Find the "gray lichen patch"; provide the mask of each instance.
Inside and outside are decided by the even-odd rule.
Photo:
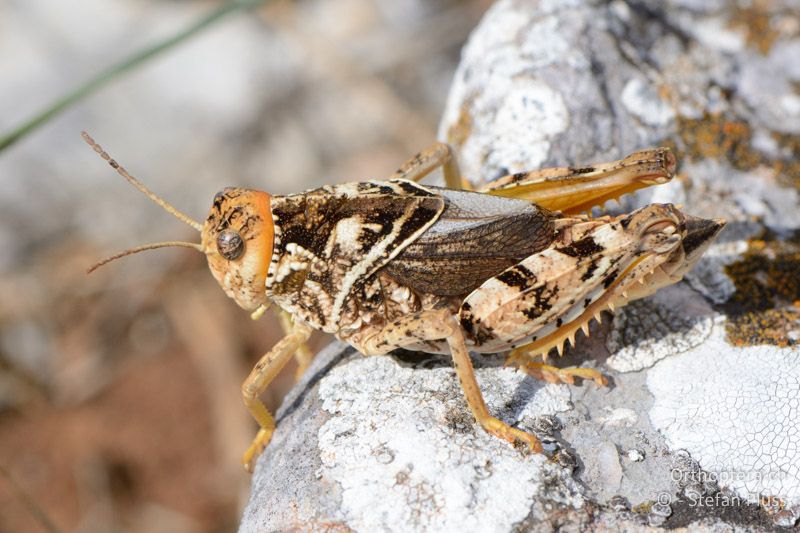
[[[563,87],[566,83],[576,91],[585,90],[597,93],[595,83],[586,83],[583,73],[588,73],[591,59],[584,51],[574,46],[574,42],[589,23],[593,11],[587,6],[572,6],[569,23],[557,15],[565,6],[559,3],[541,3],[534,9],[517,9],[508,3],[500,2],[491,8],[463,51],[460,69],[455,79],[442,123],[442,137],[446,136],[451,124],[459,124],[463,116],[470,116],[470,135],[461,142],[459,158],[466,175],[476,181],[485,181],[506,173],[525,170],[541,166],[551,159],[553,150],[560,152],[570,147],[556,143],[571,131],[579,130],[583,117],[573,115]],[[538,75],[542,70],[552,74],[547,76]]]
[[[731,274],[730,266],[741,261],[742,257],[751,247],[752,241],[768,231],[778,239],[786,239],[800,228],[800,211],[796,207],[800,202],[800,196],[795,188],[786,186],[777,179],[774,169],[763,166],[759,166],[747,172],[734,168],[729,162],[708,159],[697,162],[686,162],[681,166],[687,176],[685,185],[677,180],[665,187],[658,188],[653,192],[652,201],[681,204],[688,213],[700,213],[708,217],[722,218],[727,221],[726,227],[697,264],[684,278],[689,284],[714,304],[722,304],[729,301],[742,287]]]
[[[681,168],[686,174],[691,192],[686,199],[686,208],[698,210],[706,216],[723,217],[735,228],[724,230],[729,233],[723,241],[751,238],[765,226],[782,235],[788,234],[800,226],[800,212],[793,208],[800,203],[800,195],[795,188],[786,186],[777,179],[777,174],[774,169],[764,166],[759,166],[748,171],[739,170],[730,163],[725,161],[704,160],[700,162],[687,161]],[[718,202],[718,198],[725,198],[726,202]]]
[[[732,489],[742,498],[757,501],[760,495],[772,496],[800,504],[800,362],[800,350],[761,346],[737,348],[731,347],[725,340],[723,320],[718,319],[707,342],[680,355],[668,358],[655,365],[647,374],[647,386],[653,395],[654,403],[648,414],[652,423],[665,437],[671,450],[685,449],[702,469],[716,476],[720,487]]]
[[[632,372],[613,376],[613,386],[606,388],[597,387],[592,384],[571,388],[574,410],[559,416],[563,423],[560,438],[575,452],[579,465],[575,477],[583,483],[588,498],[603,505],[611,505],[614,499],[621,497],[634,506],[656,501],[660,494],[673,494],[678,490],[670,475],[672,460],[664,438],[652,427],[645,413],[652,403],[652,397],[645,384],[644,374]]]
[[[633,78],[626,83],[621,94],[621,102],[630,113],[649,126],[662,127],[669,125],[676,118],[675,109],[659,95],[657,88],[638,78]]]
[[[476,426],[458,388],[457,378],[452,368],[417,369],[401,366],[388,356],[353,360],[336,368],[322,380],[319,391],[323,407],[331,416],[319,430],[320,476],[341,487],[341,510],[352,528],[368,531],[392,529],[396,524],[408,524],[408,530],[506,530],[527,516],[533,501],[543,490],[548,471],[559,468],[542,455],[528,455],[487,434]],[[563,412],[570,408],[568,387],[538,384],[513,369],[478,369],[478,378],[491,411],[508,422],[529,421],[532,417]],[[582,498],[570,491],[565,492],[566,503],[580,506]]]

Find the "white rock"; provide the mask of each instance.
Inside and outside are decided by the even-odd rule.
[[[319,430],[319,450],[323,466],[319,474],[341,487],[341,510],[348,524],[357,530],[373,531],[391,529],[399,524],[407,524],[408,530],[507,530],[525,518],[544,480],[544,456],[534,455],[527,457],[475,427],[465,410],[465,402],[457,400],[459,393],[457,379],[452,368],[441,368],[424,371],[401,367],[388,357],[373,357],[354,360],[333,370],[320,383],[319,395],[330,418]],[[479,372],[479,378],[490,399],[490,409],[499,410],[523,384],[523,376],[509,368],[482,379],[488,372]],[[569,408],[569,392],[565,386],[548,385],[535,390],[533,401],[517,414],[520,420],[528,416],[561,413]],[[403,393],[391,392],[402,387]],[[454,400],[442,401],[443,396]]]
[[[639,462],[644,460],[644,455],[641,451],[634,449],[630,449],[626,454],[629,460],[635,462]]]
[[[671,448],[687,450],[703,469],[717,477],[720,487],[732,489],[742,498],[754,503],[760,495],[774,496],[795,503],[800,503],[800,372],[800,349],[781,349],[772,346],[732,347],[725,341],[723,317],[715,321],[711,334],[705,342],[676,356],[661,361],[648,372],[647,385],[655,399],[649,415],[654,426],[662,432]]]

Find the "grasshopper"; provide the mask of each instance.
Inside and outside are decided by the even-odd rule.
[[[256,365],[242,386],[243,401],[261,428],[242,460],[249,471],[273,434],[276,422],[259,397],[293,355],[302,350],[313,329],[330,333],[365,355],[381,355],[399,348],[450,355],[467,402],[476,422],[490,434],[540,453],[543,447],[537,438],[490,415],[476,380],[469,353],[510,352],[509,362],[537,378],[571,383],[575,376],[606,384],[600,372],[586,368],[558,368],[545,364],[551,349],[561,354],[565,343],[573,344],[579,328],[588,336],[590,319],[680,280],[706,250],[725,222],[691,217],[670,204],[652,204],[625,215],[593,217],[581,213],[637,189],[670,181],[677,163],[667,147],[640,151],[614,162],[581,167],[552,168],[504,176],[474,190],[461,178],[451,147],[440,142],[412,158],[386,180],[331,185],[283,197],[256,190],[228,187],[217,193],[204,223],[196,222],[151,192],[117,163],[84,132],[84,139],[120,174],[165,209],[200,232],[201,243],[162,242],[131,249],[102,260],[90,270],[124,255],[166,246],[186,246],[205,253],[212,274],[228,296],[257,319],[273,303],[289,316],[286,334]],[[441,166],[446,187],[419,184],[420,179]]]

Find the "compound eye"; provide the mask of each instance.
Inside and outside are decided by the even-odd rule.
[[[227,229],[221,232],[220,232],[217,238],[217,247],[220,254],[226,259],[231,261],[240,257],[244,251],[244,242],[241,236],[236,230]]]
[[[670,251],[681,242],[682,238],[677,226],[674,221],[662,221],[651,225],[645,232],[641,239],[640,245],[645,249],[657,253],[666,253]]]

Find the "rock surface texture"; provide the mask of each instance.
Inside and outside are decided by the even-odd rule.
[[[679,176],[671,183],[622,200],[624,211],[652,202],[673,202],[695,216],[727,218],[729,224],[697,268],[681,283],[608,316],[557,363],[595,366],[611,377],[611,386],[543,384],[501,365],[502,358],[476,358],[478,379],[493,415],[543,437],[547,455],[527,455],[484,433],[473,421],[448,360],[408,355],[364,358],[338,343],[329,346],[283,404],[277,433],[254,473],[251,497],[240,526],[243,531],[325,528],[362,531],[549,530],[557,527],[644,530],[655,528],[770,530],[796,525],[800,516],[800,152],[800,3],[787,1],[740,4],[689,0],[609,2],[528,0],[499,2],[490,9],[465,48],[439,133],[457,149],[463,172],[475,182],[531,168],[612,160],[643,147],[670,145],[680,158]]]

